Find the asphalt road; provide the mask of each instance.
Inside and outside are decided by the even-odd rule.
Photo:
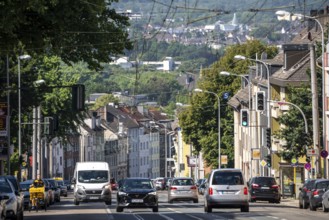
[[[172,204],[167,204],[167,196],[165,191],[160,191],[159,194],[160,198],[159,209],[159,213],[153,213],[151,209],[126,209],[121,213],[116,212],[116,206],[115,191],[113,195],[112,205],[108,206],[101,202],[80,203],[79,207],[73,204],[72,192],[67,198],[62,197],[60,203],[56,203],[49,207],[48,211],[40,210],[39,212],[31,211],[25,211],[24,220],[31,220],[89,220],[93,219],[98,220],[181,220],[222,220],[226,219],[243,220],[307,220],[311,219],[322,220],[329,218],[329,213],[324,213],[321,208],[314,212],[314,211],[299,209],[297,201],[292,199],[283,199],[280,204],[272,204],[265,202],[250,203],[250,213],[241,213],[239,209],[213,209],[213,213],[205,213],[203,206],[204,201],[202,196],[199,197],[199,203],[195,204],[192,202],[175,202]]]

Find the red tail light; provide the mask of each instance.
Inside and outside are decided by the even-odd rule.
[[[211,187],[209,187],[208,193],[209,195],[213,195],[213,188]]]
[[[276,189],[280,188],[279,187],[278,185],[272,185],[271,188]]]
[[[196,190],[198,188],[195,186],[193,186],[189,189]]]
[[[313,195],[319,195],[319,194],[318,190],[314,190],[316,191],[313,191]]]
[[[244,187],[244,192],[243,190],[244,194],[244,195],[248,195],[248,188],[246,187]]]
[[[177,187],[170,187],[170,190],[177,190]]]
[[[261,187],[257,184],[253,183],[252,186],[252,188],[257,189],[255,188],[259,188]]]

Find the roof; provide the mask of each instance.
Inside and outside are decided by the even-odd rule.
[[[246,87],[240,90],[230,99],[229,98],[228,104],[233,107],[237,109],[239,108],[242,103],[244,106],[248,106],[249,104],[249,90],[248,92],[249,86]]]

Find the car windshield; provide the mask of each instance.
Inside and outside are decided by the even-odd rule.
[[[13,192],[10,186],[6,181],[0,180],[0,192],[7,193],[11,193]]]
[[[78,180],[79,182],[88,183],[102,183],[109,182],[108,171],[100,170],[87,170],[82,171],[79,171],[78,174]]]
[[[191,179],[175,179],[174,181],[173,179],[172,185],[178,186],[176,185],[181,186],[190,185],[194,185],[193,180]]]
[[[147,180],[139,179],[126,179],[128,180],[124,180],[122,187],[124,189],[153,189],[153,185],[151,181]]]
[[[244,184],[242,174],[241,172],[224,172],[218,171],[214,173],[212,183],[214,185],[242,185]]]

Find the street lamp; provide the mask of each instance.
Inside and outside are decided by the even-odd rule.
[[[251,118],[252,107],[251,102],[251,91],[250,80],[249,82],[248,78],[243,75],[234,74],[226,71],[222,71],[221,70],[220,75],[229,76],[236,76],[244,78],[247,81],[248,85],[248,95],[249,99],[248,102],[248,106],[250,117]],[[252,144],[251,133],[251,125],[250,123],[248,127],[249,137],[249,143],[250,153],[251,155],[252,150],[251,148]],[[252,176],[252,163],[251,159],[252,157],[250,156],[250,179]],[[251,124],[251,119],[250,122]]]
[[[220,170],[221,166],[221,147],[220,143],[221,144],[220,121],[220,97],[216,93],[204,90],[197,88],[193,90],[196,92],[203,92],[212,94],[216,96],[218,100],[218,155],[219,163],[218,167]]]
[[[309,16],[305,15],[299,14],[290,13],[286,11],[277,11],[276,14],[278,18],[278,20],[293,20],[300,19],[304,17],[310,19],[311,19],[317,22],[321,30],[321,46],[322,52],[321,50],[322,56],[322,94],[323,108],[322,115],[323,121],[322,119],[323,139],[323,143],[325,146],[326,140],[326,117],[326,111],[324,103],[326,103],[326,99],[325,95],[326,93],[325,88],[326,90],[325,84],[326,86],[325,73],[325,69],[324,67],[325,63],[325,59],[324,54],[325,56],[324,49],[324,32],[323,27],[320,21],[314,17]],[[317,117],[313,117],[315,121],[313,124],[314,128],[313,136],[314,140],[313,142],[314,146],[314,148],[318,148],[317,145],[319,141],[316,139],[318,139],[317,124]],[[311,105],[316,105],[316,101],[314,99],[311,101],[315,102]],[[315,90],[316,88],[312,88],[312,93],[316,95],[316,92],[313,92],[313,89]],[[325,171],[325,176],[326,174],[329,171]],[[317,170],[319,169],[319,167],[318,169],[319,163],[317,166]],[[324,167],[326,168],[326,164],[325,165]],[[324,160],[325,164],[326,160]]]
[[[20,55],[22,56],[18,56],[18,129],[19,127],[18,134],[18,148],[19,158],[21,158],[22,151],[21,148],[21,81],[20,74],[21,76],[20,67],[20,60],[27,60],[31,58],[31,56],[29,55]],[[21,174],[21,170],[19,169],[19,179],[20,181]],[[19,166],[20,168],[21,164],[19,164]]]

